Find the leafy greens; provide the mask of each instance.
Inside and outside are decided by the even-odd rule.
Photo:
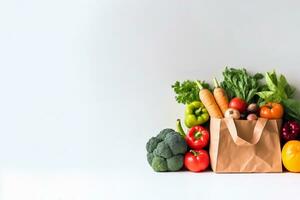
[[[226,67],[223,73],[224,80],[221,83],[221,87],[226,90],[227,94],[230,99],[234,97],[238,97],[243,99],[248,103],[249,103],[253,102],[255,95],[256,97],[257,92],[261,90],[263,86],[261,85],[259,81],[263,78],[263,74],[257,73],[253,76],[250,75],[244,68],[242,69],[230,68]]]
[[[282,74],[278,77],[275,71],[271,71],[273,72],[267,72],[265,76],[266,84],[266,89],[268,90],[262,91],[257,93],[262,100],[263,98],[263,103],[268,102],[273,102],[282,103],[285,109],[285,114],[286,118],[290,119],[295,119],[299,121],[300,121],[300,101],[293,99],[295,92],[295,88],[290,85]]]
[[[173,89],[176,94],[175,98],[178,103],[187,104],[188,104],[194,101],[200,101],[199,96],[199,92],[200,90],[195,81],[187,80],[186,80],[181,83],[182,82],[176,81],[172,87]],[[210,89],[210,88],[209,84],[203,81],[200,81],[202,84],[204,88],[206,88]]]
[[[280,103],[285,99],[291,98],[293,97],[295,92],[295,88],[288,84],[287,80],[286,79],[282,74],[278,77],[275,71],[271,71],[273,72],[268,72],[265,74],[266,88],[268,90],[259,92],[256,94],[258,95],[266,102],[276,102]]]

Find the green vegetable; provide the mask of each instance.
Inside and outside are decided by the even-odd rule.
[[[282,101],[283,107],[284,105],[286,117],[284,118],[290,119],[294,119],[298,121],[299,123],[300,121],[300,102],[299,100],[289,99],[283,99]]]
[[[153,152],[155,148],[156,148],[159,142],[161,142],[162,139],[160,139],[157,137],[153,137],[151,138],[150,138],[146,145],[146,148],[148,152]]]
[[[221,86],[226,92],[230,99],[234,97],[238,97],[243,99],[244,100],[248,103],[254,102],[255,100],[254,98],[258,91],[261,91],[262,86],[259,81],[263,78],[262,74],[258,73],[253,76],[250,75],[246,70],[247,69],[240,69],[230,68],[226,67],[223,73],[224,80],[221,82]]]
[[[195,81],[187,80],[181,83],[178,81],[176,81],[174,85],[171,86],[176,94],[175,98],[178,103],[187,104],[191,103],[194,101],[200,101],[199,96],[199,92],[200,90]],[[203,81],[200,81],[204,88],[210,89],[210,88],[209,84]]]
[[[152,161],[152,167],[155,171],[159,172],[163,172],[168,171],[168,168],[166,160],[164,158],[157,156],[155,156]]]
[[[267,86],[265,91],[258,92],[259,97],[264,100],[264,104],[266,102],[275,102],[280,103],[284,100],[293,97],[295,92],[295,88],[294,88],[290,85],[288,83],[286,79],[282,74],[278,77],[275,71],[271,71],[273,72],[268,72],[265,74],[266,86]]]
[[[174,131],[172,134],[168,134],[165,139],[165,143],[170,149],[173,155],[179,155],[185,153],[187,150],[187,146],[186,142],[178,133]]]
[[[278,77],[275,71],[274,70],[271,72],[267,72],[265,75],[266,86],[265,90],[257,93],[259,97],[263,100],[260,104],[264,104],[268,102],[273,102],[282,103],[284,107],[285,111],[285,118],[290,119],[295,119],[299,121],[300,121],[300,101],[292,99],[294,97],[295,89],[295,88],[290,85],[282,74]]]
[[[147,153],[147,160],[150,165],[152,164],[152,161],[154,157],[153,153]]]
[[[159,156],[165,158],[169,158],[173,156],[171,150],[167,144],[163,141],[159,143],[158,144],[156,148],[153,152],[154,156]]]
[[[179,119],[177,119],[176,124],[176,130],[185,140],[186,135],[185,131],[183,129],[181,124],[181,120]]]
[[[165,129],[164,129],[161,131],[160,132],[156,137],[159,141],[160,139],[160,141],[165,139],[168,133],[172,133],[175,131],[173,129],[167,128]]]
[[[168,159],[167,160],[167,166],[170,171],[178,171],[181,167],[179,169],[179,166],[183,166],[183,164],[184,156],[182,155],[176,155],[178,156],[174,156]]]
[[[196,125],[200,125],[208,121],[209,119],[209,115],[207,110],[204,106],[202,102],[198,101],[194,101],[186,106],[185,113],[185,125],[189,128],[190,128]]]
[[[172,171],[176,171],[180,170],[183,166],[183,162],[184,156],[187,150],[187,145],[184,138],[182,137],[176,132],[172,129],[164,129],[155,137],[150,138],[146,145],[147,155],[147,159],[149,164],[153,169],[155,171],[159,172]]]

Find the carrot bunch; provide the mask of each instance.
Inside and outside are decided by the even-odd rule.
[[[214,118],[223,118],[224,116],[225,111],[228,109],[228,98],[224,89],[219,86],[219,84],[216,79],[214,79],[215,87],[213,93],[208,89],[203,87],[201,83],[198,81],[196,81],[200,91],[199,92],[199,97],[202,102],[206,108],[210,116]]]

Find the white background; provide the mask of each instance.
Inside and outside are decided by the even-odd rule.
[[[295,174],[218,175],[211,173],[194,174],[190,173],[175,173],[159,174],[152,172],[146,161],[145,144],[149,137],[157,134],[162,128],[173,127],[177,118],[182,117],[183,107],[175,102],[173,92],[170,87],[176,80],[195,79],[204,79],[209,81],[215,76],[220,77],[225,65],[246,67],[251,72],[263,72],[273,69],[285,74],[290,82],[299,88],[300,84],[299,76],[300,16],[298,1],[267,1],[255,0],[251,1],[181,0],[55,0],[1,0],[0,5],[0,132],[0,200],[24,200],[127,199],[203,199],[262,198],[287,198],[296,195],[300,182],[299,176]]]

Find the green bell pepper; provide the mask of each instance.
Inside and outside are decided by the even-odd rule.
[[[209,119],[209,115],[207,110],[204,106],[202,102],[198,101],[194,101],[186,106],[185,113],[185,125],[189,128],[194,127],[192,126],[200,125],[208,121]]]

